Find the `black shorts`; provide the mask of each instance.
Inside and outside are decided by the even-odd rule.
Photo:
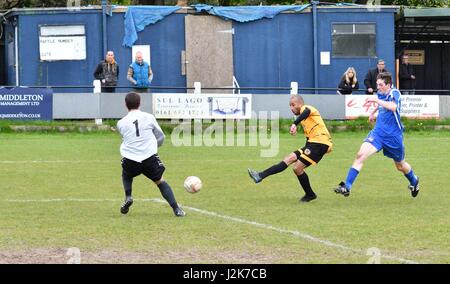
[[[307,166],[318,163],[329,150],[330,147],[328,145],[319,143],[306,142],[306,145],[302,148],[293,152],[297,155],[297,159]]]
[[[165,169],[164,165],[157,154],[155,154],[140,163],[126,158],[122,158],[122,174],[130,178],[133,178],[141,174],[143,174],[148,178],[155,182],[161,179]]]

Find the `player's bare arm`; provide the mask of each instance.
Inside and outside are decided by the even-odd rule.
[[[378,111],[378,107],[376,107],[369,115],[369,122],[374,122],[376,119],[376,114]]]
[[[389,110],[393,112],[395,112],[397,108],[397,104],[395,102],[389,101],[385,101],[381,100],[374,96],[368,98],[368,102],[374,102]]]

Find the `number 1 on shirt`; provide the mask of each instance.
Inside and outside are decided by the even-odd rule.
[[[138,125],[138,120],[136,120],[132,123],[135,125],[136,131],[136,136],[139,137],[140,135]]]

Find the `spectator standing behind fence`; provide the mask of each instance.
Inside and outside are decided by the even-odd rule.
[[[411,64],[409,64],[409,57],[407,54],[403,54],[402,59],[402,64],[400,65],[399,72],[399,88],[401,91],[403,95],[414,95],[415,81],[416,78],[413,74],[413,68]]]
[[[359,88],[359,84],[356,76],[356,72],[354,68],[353,67],[349,67],[345,72],[342,77],[339,85],[337,93],[341,95],[347,95],[352,94],[353,89],[354,90],[358,90]]]
[[[138,92],[147,92],[149,86],[153,78],[153,73],[151,69],[150,64],[144,61],[142,52],[138,51],[135,56],[135,61],[129,66],[127,75],[127,79],[134,85],[134,89]]]
[[[111,93],[115,92],[115,88],[117,84],[119,72],[119,66],[115,60],[113,51],[108,51],[105,60],[99,63],[94,73],[94,76],[96,79],[101,81],[102,90],[100,91]]]
[[[377,64],[377,68],[369,70],[364,80],[365,88],[366,86],[366,94],[375,94],[377,91],[377,77],[379,73],[388,72],[385,68],[385,63],[383,59],[379,59]]]

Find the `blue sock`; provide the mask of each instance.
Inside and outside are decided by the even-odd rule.
[[[348,190],[350,190],[355,180],[359,173],[360,172],[352,167],[349,170],[346,180],[345,185]]]
[[[415,186],[417,182],[417,178],[414,173],[412,167],[411,170],[408,174],[404,174],[407,179],[409,180],[410,184],[411,185]]]

